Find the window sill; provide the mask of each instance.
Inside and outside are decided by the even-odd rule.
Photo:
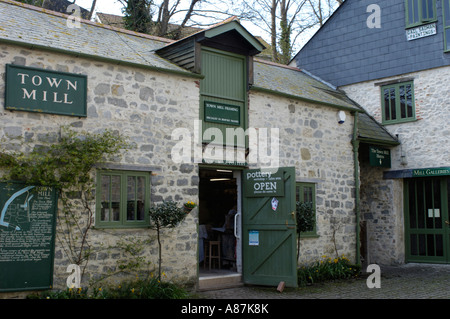
[[[302,234],[301,232],[300,237],[300,239],[315,239],[321,237],[317,234]]]
[[[405,26],[405,30],[406,30],[418,27],[423,26],[434,23],[437,23],[438,21],[438,19],[434,19],[432,20],[425,21],[418,23],[414,24]]]
[[[381,124],[385,126],[392,125],[401,124],[417,122],[419,120],[415,118],[416,119],[410,119],[398,121],[391,121],[387,122],[383,121]]]

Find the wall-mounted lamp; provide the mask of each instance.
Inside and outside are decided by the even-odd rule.
[[[338,114],[338,123],[341,124],[345,123],[346,117],[346,113],[343,111],[339,111]]]
[[[406,166],[408,165],[408,161],[407,160],[406,155],[403,151],[403,148],[401,143],[400,146],[400,163],[402,166]],[[400,141],[399,138],[399,134],[396,134],[397,140]]]

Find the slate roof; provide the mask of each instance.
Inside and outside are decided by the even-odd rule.
[[[0,0],[0,19],[2,23],[0,27],[0,42],[9,42],[27,44],[31,47],[36,47],[61,51],[69,54],[100,58],[162,69],[169,71],[189,72],[158,56],[154,51],[162,47],[171,40],[146,35],[121,29],[114,28],[89,21],[83,20],[79,28],[71,28],[67,26],[68,20],[66,15],[7,0]]]
[[[397,138],[393,137],[384,127],[369,115],[366,113],[358,113],[358,139],[362,142],[368,144],[379,144],[388,146],[392,146],[399,145],[400,143]]]
[[[254,64],[254,89],[260,88],[305,100],[318,103],[356,111],[363,111],[359,106],[352,101],[342,92],[297,68],[255,59]]]
[[[9,0],[0,0],[0,42],[19,44],[24,46],[57,51],[68,54],[111,61],[122,64],[129,64],[192,76],[198,76],[157,55],[155,51],[164,47],[173,42],[167,39],[147,35],[83,20],[79,28],[68,28],[67,23],[67,15],[23,4]],[[255,59],[254,64],[254,81],[252,89],[260,90],[344,109],[360,112],[359,136],[361,140],[374,143],[379,142],[392,145],[398,144],[397,140],[391,135],[377,122],[365,113],[363,109],[340,91],[308,73],[299,69],[266,61]]]

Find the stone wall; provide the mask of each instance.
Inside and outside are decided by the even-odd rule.
[[[338,124],[337,109],[260,93],[251,92],[249,99],[249,126],[256,128],[270,127],[279,128],[280,142],[280,167],[289,166],[296,168],[296,182],[310,182],[316,184],[316,207],[317,237],[302,239],[299,263],[303,264],[321,259],[323,255],[332,257],[344,255],[354,261],[356,256],[355,193],[353,150],[351,142],[353,129],[353,117],[347,111],[347,120],[343,125]]]
[[[450,131],[448,127],[448,96],[450,96],[450,67],[444,67],[398,76],[341,87],[350,97],[361,105],[381,123],[381,90],[379,84],[388,81],[413,78],[417,121],[386,126],[387,130],[398,136],[402,144],[392,149],[392,170],[398,170],[437,167],[446,167],[450,165]],[[383,180],[383,170],[361,165],[361,204],[362,218],[368,222],[369,237],[370,261],[385,264],[405,263],[404,233],[403,188],[403,180]],[[405,155],[407,164],[402,166],[401,159],[401,154]]]
[[[398,195],[403,193],[403,184],[402,180],[383,179],[383,173],[384,169],[370,166],[369,161],[361,156],[360,163],[360,175],[361,185],[360,189],[361,203],[360,207],[361,221],[366,222],[367,232],[367,243],[366,241],[367,256],[363,256],[366,264],[394,265],[404,263],[405,257],[405,246],[404,236],[403,197]],[[360,146],[360,154],[365,151],[368,155],[368,147]]]
[[[392,170],[449,166],[450,162],[450,129],[448,125],[448,98],[450,94],[450,66],[413,73],[396,77],[380,79],[342,87],[348,96],[364,107],[366,111],[381,123],[381,89],[377,83],[405,78],[413,78],[417,121],[385,126],[394,136],[398,134],[402,146],[393,149]],[[400,156],[402,150],[409,165],[401,165]]]
[[[107,129],[119,130],[135,147],[124,153],[120,162],[111,164],[133,169],[137,169],[151,172],[151,202],[155,203],[171,199],[181,203],[189,200],[198,202],[198,168],[192,164],[175,163],[171,158],[171,150],[175,143],[171,138],[172,131],[176,128],[186,128],[192,131],[194,120],[199,118],[199,82],[192,78],[177,76],[134,67],[117,65],[109,63],[48,52],[27,49],[11,45],[0,45],[0,59],[2,66],[0,85],[0,138],[4,139],[2,146],[6,149],[27,151],[35,146],[46,142],[55,143],[59,139],[61,126],[70,126],[73,130],[97,132]],[[4,109],[5,78],[4,73],[4,64],[14,64],[66,72],[84,74],[88,76],[87,118],[80,118],[34,113],[8,111]],[[162,237],[163,245],[163,270],[170,279],[193,283],[197,277],[197,213],[194,209],[181,226],[171,231],[165,231]],[[86,269],[85,278],[90,279],[115,266],[123,254],[117,250],[101,249],[110,246],[115,246],[118,240],[137,239],[145,240],[150,238],[153,242],[145,248],[145,254],[151,260],[153,268],[157,266],[157,246],[155,242],[155,232],[147,229],[110,230],[92,229],[89,233],[89,243],[95,248]],[[64,287],[67,279],[66,267],[70,262],[57,239],[55,254],[55,287]]]

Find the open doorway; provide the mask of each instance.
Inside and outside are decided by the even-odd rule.
[[[202,278],[214,276],[224,277],[241,273],[242,264],[241,260],[240,237],[240,199],[240,171],[234,171],[227,169],[207,169],[201,168],[199,173],[200,177],[199,194],[199,277]]]

